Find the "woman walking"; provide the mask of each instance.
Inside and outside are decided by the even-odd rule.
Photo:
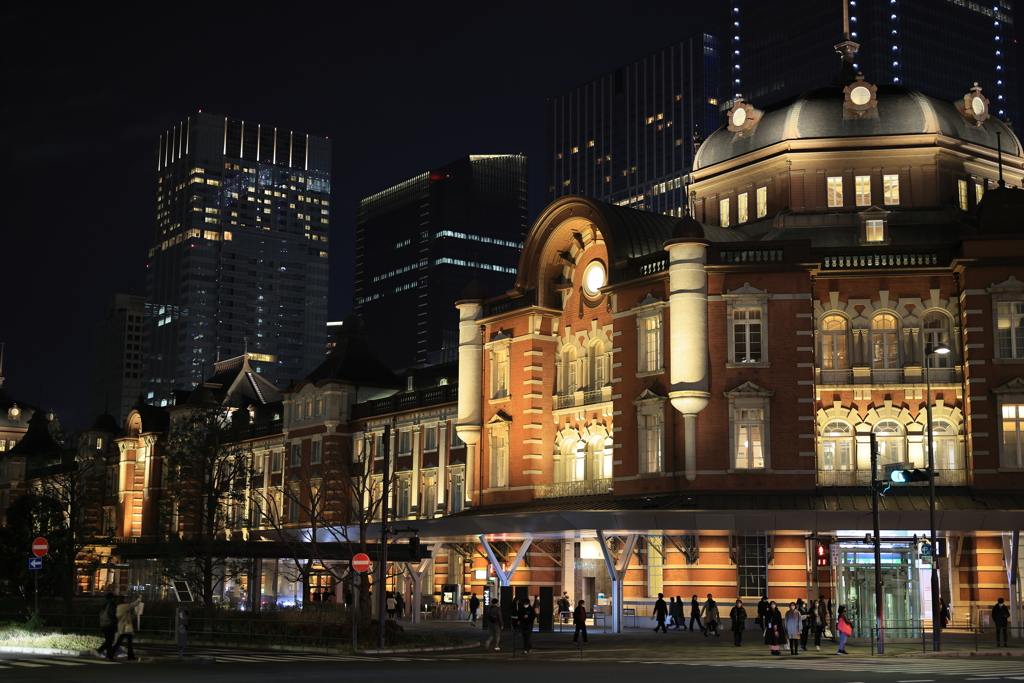
[[[797,607],[796,603],[790,603],[789,608],[785,616],[786,631],[788,636],[791,655],[799,655],[800,637],[802,630],[802,615]]]
[[[768,611],[764,618],[765,627],[764,634],[765,644],[769,645],[770,654],[776,656],[780,655],[780,645],[782,641],[782,617],[773,600],[769,605]]]
[[[698,627],[704,634],[705,629],[701,622],[700,616],[701,612],[701,608],[696,595],[693,595],[691,602],[691,611],[689,629],[692,633],[695,620]]]
[[[704,634],[706,638],[713,629],[716,637],[720,637],[719,628],[719,623],[720,617],[718,607],[711,594],[708,594],[708,598],[704,608],[705,625]]]
[[[730,612],[731,628],[734,634],[734,645],[740,648],[743,632],[745,629],[745,622],[747,615],[745,610],[742,605],[742,601],[737,599],[735,605]]]
[[[808,606],[800,597],[796,603],[797,609],[801,615],[800,651],[807,651],[808,639],[811,631],[809,623],[810,613]]]
[[[820,651],[820,642],[823,631],[819,611],[819,601],[816,599],[811,602],[809,607],[807,619],[805,623],[805,627],[812,630],[814,637],[814,643],[816,650]]]
[[[675,630],[679,629],[683,620],[683,610],[681,596],[677,596],[674,598],[670,598],[671,602],[669,607],[670,621],[670,625],[674,625]]]
[[[838,610],[837,625],[837,629],[839,633],[839,648],[837,654],[844,655],[848,654],[845,650],[845,645],[847,637],[852,634],[852,624],[847,617],[846,609],[846,605],[840,605]]]

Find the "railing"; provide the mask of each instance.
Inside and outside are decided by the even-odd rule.
[[[821,384],[834,385],[847,385],[853,383],[853,369],[824,369],[820,371]]]
[[[872,382],[875,384],[903,384],[903,369],[896,369],[888,368],[886,369],[872,369]]]
[[[605,400],[605,393],[604,389],[598,389],[594,390],[580,391],[564,394],[554,395],[554,409],[556,410],[600,403]]]
[[[535,305],[536,301],[536,296],[535,292],[531,291],[522,296],[504,298],[485,304],[484,318],[494,315],[524,308]]]
[[[613,483],[611,479],[594,479],[589,480],[562,482],[537,486],[535,490],[535,498],[558,498],[579,497],[611,494],[613,490]]]
[[[992,651],[996,653],[995,626],[991,625],[987,627],[971,626],[948,626],[940,628],[938,645],[942,651],[957,652],[970,652]],[[884,619],[883,639],[884,643],[894,643],[901,640],[905,643],[909,640],[920,638],[922,653],[935,649],[934,636],[934,625],[932,619]],[[878,630],[873,618],[866,627],[870,632],[871,654],[877,654]],[[1016,639],[1024,635],[1024,629],[1018,624],[1007,627],[1007,635]],[[865,637],[854,624],[854,637]]]
[[[930,254],[861,254],[827,255],[823,257],[824,268],[878,267],[897,266],[932,266],[938,264],[938,254],[932,253]]]
[[[554,396],[554,406],[555,410],[573,407],[576,405],[576,397],[575,393],[568,393]]]
[[[849,487],[868,486],[870,482],[870,470],[819,470],[817,474],[817,486],[822,487]],[[954,486],[968,486],[968,472],[964,469],[936,469],[937,476],[935,480],[936,485],[941,487]],[[906,486],[927,487],[927,481],[895,485],[901,487]],[[885,475],[880,466],[879,479],[884,479]]]
[[[956,381],[956,374],[954,368],[931,368],[928,370],[930,382],[934,384],[952,383]]]
[[[784,250],[780,248],[776,249],[757,249],[737,251],[720,251],[720,259],[722,263],[773,262],[779,262],[783,260],[784,256]]]
[[[359,418],[389,413],[443,403],[454,402],[458,400],[458,385],[445,385],[408,393],[398,394],[390,397],[369,401],[354,405],[352,411],[354,418]]]

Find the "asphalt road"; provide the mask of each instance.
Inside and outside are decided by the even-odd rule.
[[[530,655],[474,650],[403,655],[353,656],[230,650],[225,648],[189,648],[192,655],[213,656],[217,661],[213,664],[116,662],[112,664],[99,659],[8,654],[0,654],[0,681],[40,681],[63,683],[122,681],[142,682],[239,683],[314,681],[386,683],[415,676],[416,683],[451,683],[453,674],[460,680],[482,680],[492,683],[523,683],[524,677],[549,677],[593,683],[620,683],[638,675],[649,681],[667,678],[768,683],[937,683],[1024,681],[1024,658],[951,658],[935,659],[879,658],[804,653],[798,657],[769,657],[759,649],[719,661],[688,661],[665,659],[596,659],[585,650],[581,661],[578,652],[562,649],[545,651],[537,649]],[[149,655],[170,653],[162,648],[146,647]]]

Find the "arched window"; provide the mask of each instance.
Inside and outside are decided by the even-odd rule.
[[[933,420],[932,429],[935,466],[936,470],[963,470],[965,466],[960,445],[960,439],[956,428],[950,423],[944,420]],[[938,479],[936,483],[946,483]]]
[[[594,436],[586,443],[586,463],[584,473],[584,478],[589,480],[611,478],[611,468],[612,440],[606,437]]]
[[[822,381],[829,384],[844,383],[850,380],[848,370],[851,366],[849,350],[849,324],[847,319],[843,316],[835,314],[824,316],[821,323]]]
[[[927,312],[922,321],[922,333],[921,337],[922,347],[922,358],[925,358],[926,350],[934,347],[941,343],[951,348],[950,339],[950,318],[945,314],[938,311]],[[953,364],[952,353],[945,354],[934,354],[928,359],[929,367],[933,369],[940,369],[951,368]]]
[[[609,355],[605,353],[605,346],[602,341],[596,340],[591,345],[589,349],[589,371],[590,389],[596,391],[604,387],[608,382],[609,377],[608,366]]]
[[[895,420],[887,419],[877,423],[872,430],[875,435],[878,446],[878,463],[880,468],[886,464],[905,462],[905,438],[903,426]]]
[[[821,470],[850,470],[855,469],[853,430],[848,423],[840,421],[831,421],[821,431],[822,457]]]
[[[562,375],[561,389],[564,394],[570,394],[576,391],[579,387],[579,373],[576,347],[571,346],[567,346],[562,353],[562,361],[561,365]]]
[[[898,337],[898,324],[895,314],[884,313],[875,316],[871,321],[872,335],[872,367],[877,370],[886,369],[896,369],[900,367]]]

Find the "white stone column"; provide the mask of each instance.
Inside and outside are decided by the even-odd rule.
[[[710,397],[708,390],[708,322],[706,250],[709,243],[703,236],[703,229],[693,220],[691,235],[681,235],[665,242],[665,248],[669,253],[669,368],[670,388],[669,397],[672,404],[684,417],[684,468],[687,481],[695,481],[697,472],[696,451],[696,415],[708,405]]]
[[[476,463],[482,427],[482,373],[483,339],[478,321],[482,315],[483,309],[481,300],[466,300],[455,303],[460,313],[459,342],[459,377],[457,434],[467,446],[466,459],[466,479],[464,486],[466,508],[472,505],[476,488]]]
[[[411,445],[412,451],[412,470],[410,486],[410,513],[419,518],[419,495],[421,483],[420,473],[421,463],[421,451],[422,437],[421,439],[422,427],[419,425],[414,425],[412,433]]]
[[[449,459],[450,441],[450,436],[448,432],[448,424],[446,420],[438,425],[438,455],[437,482],[435,486],[436,509],[440,511],[444,511],[447,498],[447,488],[446,484],[447,480],[447,468]]]

